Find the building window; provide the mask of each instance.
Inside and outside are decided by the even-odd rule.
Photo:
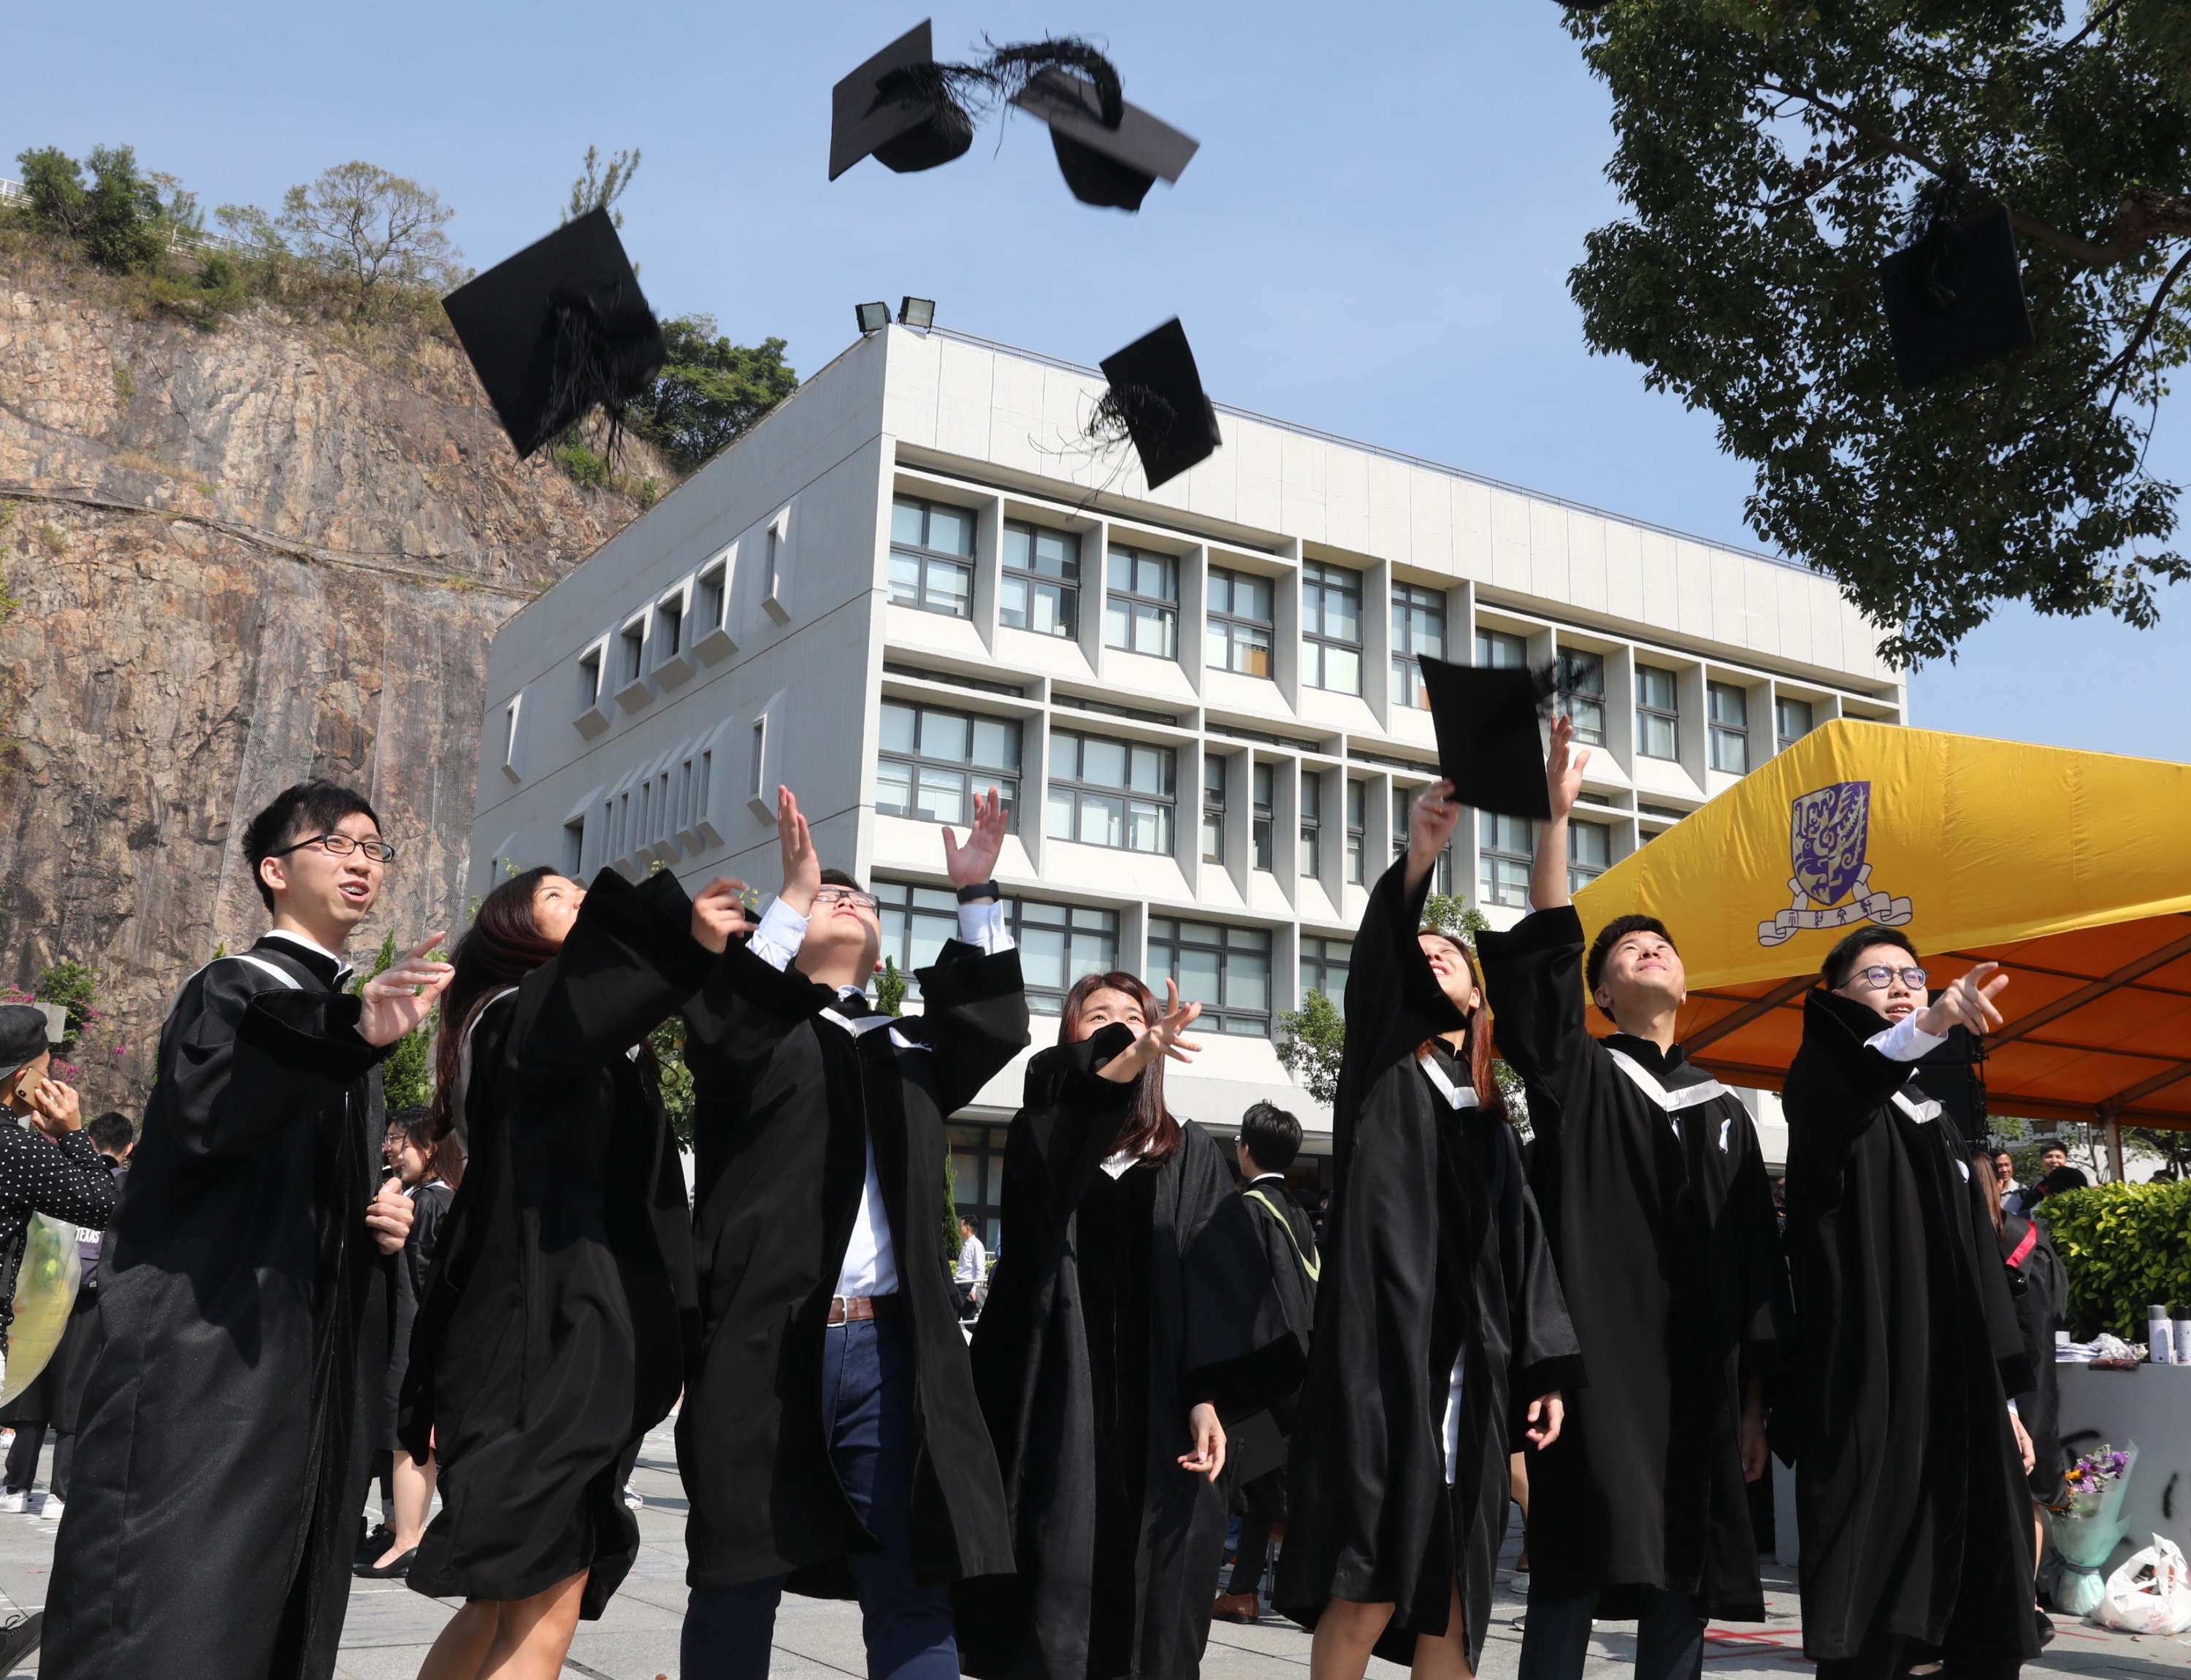
[[[643,616],[622,629],[620,639],[623,656],[622,670],[622,683],[626,685],[640,681],[644,673],[644,661],[646,627]]]
[[[601,698],[602,650],[598,644],[582,656],[578,667],[578,712],[583,714],[598,706]]]
[[[1001,1222],[1005,1130],[1004,1127],[954,1123],[947,1128],[952,1167],[952,1190],[956,1217],[973,1218],[987,1253],[993,1257],[998,1253]]]
[[[1267,578],[1212,566],[1209,572],[1205,660],[1209,668],[1264,678],[1272,676],[1272,584]]]
[[[889,578],[891,604],[960,618],[971,616],[975,516],[970,510],[902,497],[894,500]]]
[[[907,980],[908,1004],[919,997],[917,971],[932,963],[948,941],[959,937],[958,906],[954,891],[878,880],[873,885],[882,934],[880,956],[890,959]]]
[[[564,875],[575,880],[583,880],[585,818],[582,815],[564,824],[561,869]]]
[[[1605,871],[1611,865],[1611,831],[1608,825],[1576,819],[1570,822],[1568,842],[1568,891],[1572,894]]]
[[[1364,858],[1366,825],[1367,783],[1350,778],[1346,784],[1346,882],[1357,886],[1365,884]]]
[[[1779,696],[1775,702],[1776,726],[1778,748],[1784,750],[1808,734],[1813,727],[1813,708],[1811,701]]]
[[[1267,873],[1274,871],[1274,805],[1275,766],[1267,763],[1255,763],[1251,773],[1252,810],[1251,838],[1254,869]]]
[[[1204,793],[1202,826],[1202,859],[1205,863],[1220,864],[1223,863],[1223,836],[1228,762],[1217,754],[1204,755]]]
[[[877,812],[963,826],[971,822],[973,801],[993,786],[999,788],[1007,812],[1008,825],[1016,829],[1022,726],[1019,720],[956,712],[887,699],[883,702],[876,782]]]
[[[1391,599],[1391,703],[1426,710],[1429,703],[1416,661],[1422,656],[1443,660],[1446,656],[1446,604],[1444,593],[1411,585],[1395,585]]]
[[[1710,759],[1712,769],[1734,774],[1746,774],[1750,767],[1746,690],[1736,685],[1715,682],[1707,684]]]
[[[1205,1030],[1236,1035],[1268,1036],[1271,1028],[1271,934],[1267,929],[1227,927],[1152,917],[1149,924],[1149,962],[1156,988],[1168,979],[1177,983],[1181,1000],[1203,1005],[1199,1022]]]
[[[1409,820],[1414,794],[1396,786],[1391,792],[1391,810],[1393,857],[1396,861],[1406,855],[1409,837]],[[1433,867],[1431,890],[1441,894],[1451,894],[1453,888],[1452,860],[1450,847],[1439,854]]]
[[[720,559],[700,574],[696,583],[694,610],[697,637],[703,638],[712,632],[727,629],[726,616],[728,560]]]
[[[1067,990],[1084,976],[1108,973],[1118,968],[1118,914],[1115,911],[1033,901],[1019,901],[1013,905],[1014,938],[1020,949],[1022,975],[1029,1007],[1035,1013],[1060,1014]]]
[[[1588,746],[1606,746],[1605,667],[1602,656],[1594,653],[1562,650],[1558,659],[1558,709],[1574,724],[1575,741]]]
[[[1479,629],[1475,637],[1475,664],[1479,667],[1495,668],[1521,668],[1527,664],[1527,644],[1523,637],[1506,633]]]
[[[1300,837],[1298,867],[1300,875],[1314,880],[1321,876],[1321,775],[1304,767],[1300,780]]]
[[[1115,546],[1109,551],[1105,623],[1106,646],[1167,659],[1177,657],[1178,562],[1175,557]]]
[[[999,620],[1004,626],[1067,639],[1077,637],[1079,571],[1079,537],[1075,534],[1014,522],[1005,525],[999,603]]]
[[[1478,811],[1479,898],[1482,904],[1517,907],[1526,905],[1532,862],[1531,825],[1528,820],[1487,811]]]
[[[1671,760],[1678,757],[1678,711],[1676,674],[1670,670],[1638,664],[1636,667],[1636,749],[1639,755]]]
[[[680,594],[657,603],[657,612],[655,663],[658,667],[681,654],[684,644],[684,599]]]
[[[1047,829],[1050,837],[1164,855],[1172,851],[1175,794],[1175,753],[1170,748],[1053,729]]]
[[[1352,948],[1350,940],[1304,935],[1300,940],[1300,987],[1304,1001],[1309,993],[1317,992],[1335,1003],[1343,1001]]]
[[[1355,695],[1362,695],[1362,578],[1358,571],[1311,560],[1302,568],[1303,680],[1307,686]]]

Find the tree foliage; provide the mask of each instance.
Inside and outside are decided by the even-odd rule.
[[[1608,169],[1629,214],[1592,234],[1570,283],[1592,349],[1635,359],[1650,383],[1715,415],[1722,446],[1756,468],[1746,516],[1762,537],[1829,575],[1885,633],[1881,651],[1902,662],[1952,656],[1959,640],[2006,599],[2063,616],[2107,610],[2137,626],[2154,621],[2156,582],[2191,576],[2172,548],[2177,488],[2148,474],[2143,457],[2167,375],[2191,350],[2191,22],[2179,0],[2074,0],[2088,9],[2065,18],[2063,0],[1618,0],[1604,11],[1570,15],[1591,67],[1612,89],[1618,147]],[[2012,211],[2038,344],[1912,394],[1899,388],[1874,269],[1926,218],[2006,204]]]
[[[432,1099],[434,1078],[432,1046],[441,1012],[432,1010],[424,1022],[391,1047],[380,1064],[384,1106],[391,1113],[402,1110],[429,1107]],[[354,979],[350,990],[359,993],[367,981],[388,970],[398,956],[393,933],[385,936],[367,970]]]
[[[680,473],[691,474],[739,438],[799,385],[795,372],[784,361],[785,339],[769,337],[758,346],[737,345],[720,334],[714,316],[697,313],[675,317],[663,323],[669,356],[650,389],[632,406],[632,419]]]
[[[597,147],[589,145],[582,173],[572,184],[568,207],[561,219],[564,224],[598,208],[611,210],[612,224],[621,230],[625,220],[622,212],[612,207],[628,188],[639,167],[642,155],[638,149],[613,154],[604,169],[600,163]]]
[[[370,313],[390,289],[447,287],[462,277],[461,257],[442,230],[454,212],[430,189],[368,162],[353,162],[330,167],[313,181],[289,188],[279,218],[269,219],[259,212],[230,207],[238,226],[252,229],[259,238],[273,233],[282,250],[293,250],[344,277],[354,290],[360,313]]]
[[[2147,1306],[2191,1301],[2191,1183],[2180,1181],[2154,1184],[2107,1183],[2048,1197],[2045,1204],[2048,1226],[2068,1273],[2069,1287],[2066,1316],[2074,1339],[2086,1340],[2103,1329],[2130,1341],[2143,1337]]]
[[[94,146],[88,156],[91,179],[85,180],[85,167],[55,147],[31,149],[18,156],[32,219],[74,241],[91,264],[114,273],[147,271],[158,264],[177,229],[194,232],[199,218],[191,196],[176,190],[171,201],[162,201],[160,185],[173,180],[140,173],[132,147]]]

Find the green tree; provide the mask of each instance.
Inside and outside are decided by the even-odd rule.
[[[393,1045],[380,1064],[384,1104],[390,1110],[430,1106],[433,1093],[432,1042],[440,1016],[437,1008],[417,1028]],[[361,991],[366,982],[390,968],[398,956],[393,933],[385,935],[367,969],[355,979],[350,989],[353,994]]]
[[[2080,0],[2068,20],[2060,0],[1616,0],[1603,10],[1568,14],[1591,68],[1613,91],[1616,150],[1608,171],[1629,213],[1592,234],[1570,283],[1592,349],[1637,360],[1648,383],[1714,415],[1722,446],[1756,469],[1746,517],[1763,538],[1825,573],[1885,633],[1881,651],[1901,662],[1945,656],[2004,599],[2071,616],[2104,610],[2141,627],[2155,618],[2155,582],[2191,576],[2172,548],[2177,487],[2147,473],[2143,457],[2167,376],[2191,351],[2191,28],[2180,0]],[[1894,371],[1875,266],[1931,220],[2006,203],[2019,239],[2037,345],[1913,393],[1904,392]]]
[[[565,224],[597,208],[611,210],[612,224],[621,230],[625,220],[622,212],[612,207],[628,188],[640,165],[641,155],[638,149],[613,154],[604,169],[600,163],[598,148],[589,145],[583,162],[583,172],[572,184],[568,207],[561,219]]]
[[[907,977],[896,966],[893,957],[885,957],[884,969],[874,980],[875,1006],[879,1013],[895,1017],[902,1015],[904,1003],[909,990],[909,982]]]
[[[56,148],[35,149],[18,155],[31,213],[35,220],[76,239],[88,260],[112,272],[125,273],[154,268],[164,252],[174,220],[161,199],[158,182],[139,171],[133,148],[95,146],[89,154],[90,183],[85,184],[83,166]],[[178,192],[175,211],[183,215],[195,215],[195,206],[187,195]]]
[[[70,1047],[94,1017],[101,989],[95,969],[73,958],[63,958],[40,971],[33,988],[33,996],[39,1002],[64,1006],[66,1011],[66,1030],[63,1049]]]
[[[648,1038],[656,1057],[662,1098],[671,1127],[680,1149],[689,1152],[693,1146],[694,1081],[685,1058],[686,1027],[681,1016],[673,1016],[657,1027]]]
[[[350,286],[361,313],[371,313],[390,290],[449,285],[462,275],[460,255],[442,230],[454,213],[431,189],[367,162],[353,161],[326,170],[313,182],[289,188],[277,224],[299,253],[320,263]]]
[[[735,344],[721,335],[712,315],[698,314],[674,317],[663,324],[669,356],[650,389],[632,406],[632,418],[680,473],[691,474],[739,438],[799,385],[796,373],[783,360],[786,340],[770,337],[757,347]]]
[[[17,157],[31,214],[40,223],[69,235],[80,236],[88,224],[88,212],[81,164],[56,147],[28,149]]]
[[[1338,1077],[1343,1057],[1345,1023],[1340,1008],[1321,992],[1313,990],[1305,994],[1300,1009],[1279,1012],[1276,1049],[1279,1063],[1304,1086],[1316,1102],[1329,1104],[1335,1100]]]

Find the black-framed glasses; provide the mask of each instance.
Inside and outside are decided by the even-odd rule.
[[[384,864],[390,862],[396,854],[396,848],[390,843],[378,840],[359,840],[345,835],[330,831],[303,839],[267,854],[275,857],[283,856],[308,846],[318,846],[334,857],[346,857],[360,852],[369,860]]]
[[[812,901],[814,907],[818,908],[844,904],[873,913],[879,912],[879,901],[872,895],[840,886],[830,885],[818,888]]]
[[[1898,976],[1908,988],[1913,990],[1921,990],[1926,986],[1928,972],[1922,968],[1909,967],[1898,969],[1886,965],[1875,965],[1857,971],[1853,978],[1859,978],[1871,989],[1884,990]]]

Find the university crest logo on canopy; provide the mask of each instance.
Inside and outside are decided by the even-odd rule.
[[[1867,921],[1887,927],[1909,923],[1915,913],[1911,900],[1870,888],[1872,866],[1866,859],[1871,805],[1871,783],[1850,780],[1807,792],[1793,802],[1790,849],[1794,872],[1787,885],[1795,896],[1792,905],[1758,926],[1757,941],[1767,947],[1783,944],[1798,931],[1841,928]]]

